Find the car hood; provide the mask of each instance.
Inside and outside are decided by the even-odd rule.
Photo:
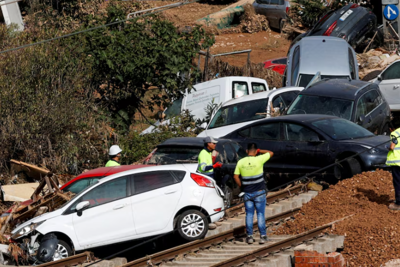
[[[212,129],[207,129],[199,134],[197,137],[202,137],[211,136],[215,138],[219,138],[228,134],[246,125],[253,123],[254,122],[258,120],[253,120],[251,121],[245,122],[229,125]]]
[[[379,135],[375,136],[373,136],[364,138],[348,140],[342,140],[339,142],[343,143],[356,144],[364,146],[366,148],[370,148],[374,147],[379,148],[383,148],[387,145],[389,144],[390,138],[389,136]]]
[[[40,221],[48,220],[57,216],[61,215],[64,210],[65,209],[58,209],[52,212],[45,213],[32,219],[27,221],[22,224],[18,225],[11,233],[12,234],[14,234],[24,227],[33,223],[42,222]]]

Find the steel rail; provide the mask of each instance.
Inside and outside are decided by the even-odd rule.
[[[205,238],[206,239],[199,240],[185,244],[169,249],[126,263],[121,267],[130,267],[149,266],[147,265],[153,266],[161,263],[165,261],[171,260],[175,258],[180,254],[198,250],[205,248],[239,237],[245,236],[245,225],[239,226],[229,230],[216,235]],[[287,211],[271,216],[266,219],[266,225],[292,216],[299,212],[301,208],[296,208],[291,210]]]
[[[324,233],[328,229],[332,227],[336,223],[341,221],[354,215],[354,214],[327,224],[321,226],[313,229],[285,239],[260,248],[247,253],[242,254],[211,266],[209,267],[230,267],[240,265],[247,262],[256,260],[258,258],[264,257],[271,253],[277,252],[281,250],[286,248],[295,246],[300,244],[306,241],[316,238]]]
[[[86,262],[92,261],[94,258],[93,254],[90,252],[85,252],[83,253],[71,256],[70,257],[59,260],[46,263],[37,266],[40,267],[68,267],[73,265],[82,264]]]
[[[277,200],[289,197],[300,192],[305,188],[305,184],[300,184],[294,186],[290,188],[284,189],[276,192],[272,192],[267,194],[267,203],[272,203],[276,201]],[[231,208],[225,209],[225,213],[227,217],[231,217],[236,213],[244,211],[244,204],[242,203],[240,204],[235,206]]]

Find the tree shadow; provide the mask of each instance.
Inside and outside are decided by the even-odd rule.
[[[354,197],[356,197],[359,199],[363,196],[367,197],[369,201],[374,202],[380,204],[388,205],[391,203],[390,196],[386,194],[385,195],[381,195],[377,194],[374,190],[368,190],[361,188],[358,187],[356,190],[362,194],[358,194]]]

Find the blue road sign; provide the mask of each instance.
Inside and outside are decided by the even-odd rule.
[[[399,11],[396,5],[387,5],[384,9],[383,14],[384,12],[384,17],[388,20],[394,20],[398,17],[399,13]]]

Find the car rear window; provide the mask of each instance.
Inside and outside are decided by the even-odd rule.
[[[309,74],[300,74],[299,79],[298,86],[301,87],[306,87],[315,75]],[[349,76],[344,76],[326,75],[321,75],[321,79],[349,79]]]
[[[374,134],[362,127],[358,125],[347,120],[341,119],[326,119],[324,120],[319,120],[312,123],[312,125],[316,127],[335,140],[345,140],[363,138],[367,137],[374,136]]]
[[[158,147],[156,151],[153,156],[149,159],[148,164],[154,164],[163,165],[167,164],[188,163],[197,163],[198,155],[202,149],[202,147],[178,146],[161,146],[163,147]]]

